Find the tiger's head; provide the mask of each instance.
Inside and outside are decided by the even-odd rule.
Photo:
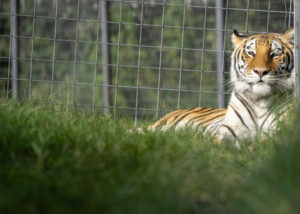
[[[267,33],[269,34],[260,34],[249,36],[241,35],[235,29],[232,36],[233,49],[231,64],[231,83],[233,84],[234,90],[245,95],[254,100],[262,99],[271,97],[273,94],[284,93],[293,91],[295,75],[294,68],[294,55],[293,51],[294,47],[294,29],[289,29],[283,34]]]

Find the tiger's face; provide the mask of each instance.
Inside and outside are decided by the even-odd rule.
[[[291,29],[283,34],[259,34],[247,37],[248,36],[241,35],[235,30],[232,36],[232,41],[234,48],[232,56],[231,73],[231,82],[237,92],[243,93],[249,96],[253,99],[267,98],[276,93],[283,93],[292,91],[294,87],[294,55],[293,51],[294,37],[294,31]]]

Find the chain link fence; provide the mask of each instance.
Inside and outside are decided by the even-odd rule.
[[[52,0],[0,0],[0,88],[2,96],[19,100],[29,99],[33,97],[42,97],[42,101],[54,105],[64,105],[97,113],[109,114],[115,117],[133,117],[136,121],[147,118],[157,118],[166,113],[175,109],[199,106],[226,108],[231,88],[227,84],[230,70],[231,36],[233,29],[249,35],[268,32],[282,33],[294,24],[294,5],[292,0],[148,0]]]

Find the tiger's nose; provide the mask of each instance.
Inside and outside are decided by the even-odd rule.
[[[259,75],[259,77],[263,77],[264,75],[268,74],[270,70],[268,69],[253,69],[253,72]]]

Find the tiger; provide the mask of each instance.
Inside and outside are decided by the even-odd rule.
[[[164,116],[156,122],[147,128],[152,131],[159,130],[166,130],[172,128],[176,130],[189,127],[216,135],[219,140],[228,139],[232,139],[238,142],[245,140],[253,140],[256,136],[269,133],[276,128],[277,115],[284,115],[287,109],[288,104],[293,98],[293,93],[295,85],[294,56],[294,29],[290,28],[284,34],[272,33],[265,33],[248,36],[240,33],[234,29],[231,38],[233,49],[231,57],[230,78],[230,84],[232,87],[232,91],[227,109],[208,108],[198,107],[174,111]]]

